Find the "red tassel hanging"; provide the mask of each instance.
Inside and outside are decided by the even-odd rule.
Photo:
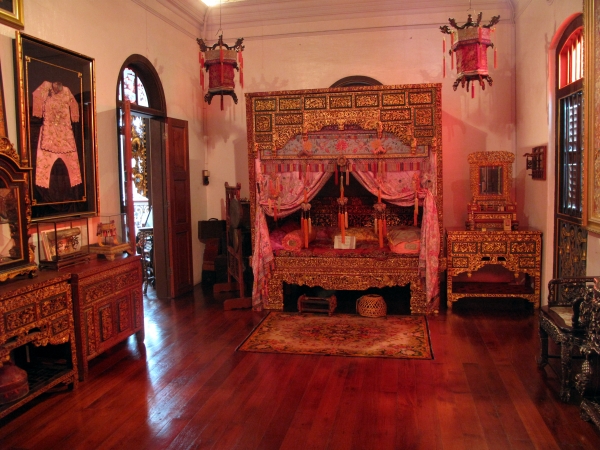
[[[243,89],[243,60],[242,51],[241,51],[237,54],[239,55],[240,71],[240,84]]]
[[[494,69],[497,69],[497,49],[498,48],[494,47]]]
[[[471,85],[471,97],[474,98],[475,98],[475,91],[474,87],[475,85],[473,82]]]
[[[443,78],[447,77],[446,76],[446,57],[445,59],[446,51],[446,40],[444,36],[443,41]]]
[[[338,180],[338,166],[336,162],[335,167],[335,185],[337,186],[339,181]]]
[[[203,92],[204,90],[204,56],[202,52],[199,53],[200,71],[200,82],[202,89]]]
[[[454,69],[454,54],[453,50],[454,38],[454,34],[451,33],[451,51],[450,49],[451,57],[451,69]]]
[[[220,100],[220,108],[223,112],[224,109],[224,106],[223,95],[221,95]]]
[[[443,60],[443,78],[447,77],[446,76],[446,58],[444,53]]]

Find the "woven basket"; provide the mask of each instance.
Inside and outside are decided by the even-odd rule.
[[[381,317],[386,316],[387,312],[387,306],[384,300],[380,295],[372,294],[366,294],[358,299],[356,305],[357,313],[362,316],[367,317]]]

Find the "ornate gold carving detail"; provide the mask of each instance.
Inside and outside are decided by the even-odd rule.
[[[303,122],[303,114],[275,114],[275,124],[280,126],[283,125],[301,125]]]
[[[69,317],[68,315],[64,315],[55,320],[53,320],[51,324],[52,330],[52,335],[54,336],[68,329],[69,327]]]
[[[132,292],[135,325],[134,326],[136,329],[143,328],[144,323],[143,312],[143,303],[142,288],[138,289],[133,289]]]
[[[408,92],[409,100],[409,104],[413,105],[418,104],[433,104],[433,96],[431,90],[426,92]]]
[[[112,307],[113,305],[109,304],[102,307],[99,311],[100,316],[100,320],[101,340],[105,341],[109,339],[113,336]]]
[[[329,100],[330,108],[351,108],[352,106],[352,97],[351,95],[348,95],[344,96],[330,96]]]
[[[279,110],[281,111],[294,110],[301,110],[302,108],[302,98],[298,97],[299,98],[280,98],[279,101]]]
[[[519,267],[524,268],[535,268],[536,266],[536,261],[535,257],[523,257],[519,258]]]
[[[258,134],[256,135],[255,136],[255,142],[265,143],[269,143],[272,142],[272,134]]]
[[[404,109],[385,110],[381,111],[381,121],[384,122],[394,121],[409,122],[412,120],[411,114],[412,110],[409,108],[402,108]]]
[[[487,241],[481,243],[481,252],[485,254],[495,254],[499,253],[503,254],[507,253],[507,242],[491,242]]]
[[[418,258],[392,258],[388,259],[368,258],[337,258],[333,257],[313,258],[276,257],[276,268],[269,283],[269,303],[263,306],[267,309],[283,309],[283,282],[311,286],[319,286],[326,289],[364,290],[370,287],[383,287],[411,285],[411,309],[413,313],[427,313],[425,295],[422,290],[418,270]]]
[[[475,254],[477,251],[477,243],[475,242],[452,242],[452,252],[455,253],[466,253]]]
[[[118,302],[119,326],[119,332],[122,332],[130,327],[129,319],[130,315],[129,306],[129,299],[125,298],[124,300]]]
[[[516,297],[523,298],[532,303],[537,307],[540,301],[541,273],[541,232],[532,230],[512,231],[463,231],[447,230],[447,237],[448,264],[447,271],[447,296],[449,304],[465,297]],[[472,293],[455,292],[453,286],[453,277],[465,272],[469,274],[473,273],[485,266],[490,264],[501,265],[516,275],[520,273],[527,273],[533,280],[533,293],[524,288],[521,293],[491,292],[492,291]],[[481,251],[467,252],[466,248],[472,250],[476,247]]]
[[[84,310],[85,324],[86,329],[85,331],[85,335],[87,338],[87,356],[92,355],[96,353],[97,349],[96,334],[94,316],[94,312],[92,308]]]
[[[358,94],[357,94],[355,98],[356,107],[375,107],[379,106],[379,96],[375,94],[362,95]]]
[[[578,277],[585,276],[586,272],[587,231],[579,225],[573,224],[559,219],[558,224],[559,231],[558,248],[559,257],[558,260],[558,276],[562,278],[567,277]]]
[[[433,112],[431,108],[414,108],[415,116],[415,126],[429,126],[433,125]]]
[[[8,332],[13,331],[24,326],[36,322],[36,311],[35,304],[32,304],[15,311],[11,311],[5,314],[6,331]]]
[[[510,252],[514,254],[535,254],[537,249],[536,248],[536,243],[531,241],[519,241],[515,242],[510,242]]]
[[[416,130],[415,128],[414,136],[417,137],[434,137],[435,135],[435,130],[432,128],[417,128]]]
[[[136,190],[141,196],[148,197],[147,174],[147,156],[145,122],[140,119],[138,120],[132,121],[131,132],[132,158],[134,162],[132,165],[132,174]]]
[[[19,164],[20,160],[18,153],[14,148],[13,145],[7,137],[0,137],[0,153],[12,159]]]
[[[470,185],[472,197],[474,203],[486,203],[495,202],[495,204],[500,204],[511,203],[512,181],[512,165],[514,161],[514,154],[510,152],[500,151],[493,151],[491,152],[475,152],[468,155],[468,161],[470,165]],[[480,166],[500,166],[504,174],[503,178],[501,195],[484,195],[480,193]]]
[[[269,99],[261,98],[257,98],[259,99],[255,99],[254,106],[255,111],[259,112],[260,111],[275,111],[276,109],[276,103],[274,98],[267,98]]]
[[[401,106],[405,105],[405,92],[400,92],[398,93],[386,93],[382,94],[382,102],[383,106]]]
[[[452,259],[452,263],[453,267],[462,268],[468,268],[469,266],[469,260],[468,258],[460,257],[453,257]]]
[[[304,100],[304,105],[305,109],[309,110],[310,109],[325,109],[326,107],[326,98],[325,96],[321,96],[319,97],[305,97]]]
[[[104,279],[96,282],[92,285],[82,288],[82,296],[84,300],[83,302],[84,304],[91,303],[103,297],[112,293],[112,284],[113,280],[108,279]]]
[[[69,301],[65,292],[60,294],[56,295],[42,301],[40,305],[41,316],[46,317],[50,315],[66,309],[68,309]]]
[[[255,131],[258,132],[268,132],[272,131],[272,129],[271,120],[272,120],[270,115],[259,115],[255,116]]]
[[[339,126],[341,123],[349,125],[356,125],[365,130],[376,130],[379,119],[379,115],[378,111],[363,110],[361,111],[352,110],[350,111],[331,111],[309,112],[305,112],[304,116],[305,120],[305,126],[308,132],[315,131],[319,131],[327,126]]]

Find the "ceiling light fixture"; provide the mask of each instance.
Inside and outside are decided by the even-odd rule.
[[[223,95],[230,95],[237,105],[238,100],[235,91],[234,70],[240,71],[240,84],[243,89],[243,58],[242,53],[244,49],[243,42],[243,38],[238,38],[233,46],[229,46],[223,42],[223,32],[221,28],[221,9],[219,9],[219,29],[217,32],[219,35],[218,41],[212,46],[207,46],[202,38],[196,39],[200,47],[200,81],[203,93],[204,91],[204,70],[208,71],[209,81],[208,93],[203,98],[210,105],[213,96],[217,95],[221,95],[221,110],[224,110],[223,101]],[[237,60],[239,56],[239,67]],[[206,0],[209,1],[219,1],[217,0]]]
[[[460,27],[454,19],[450,18],[449,23],[453,29],[446,25],[440,27],[441,32],[450,35],[451,40],[449,53],[451,60],[451,67],[454,68],[454,57],[456,53],[456,68],[458,76],[452,87],[455,91],[460,83],[467,91],[471,88],[471,97],[475,96],[474,83],[478,82],[484,91],[486,79],[491,87],[493,82],[488,71],[487,48],[491,46],[494,50],[494,68],[497,68],[497,52],[492,39],[492,35],[495,31],[494,25],[500,21],[500,16],[493,16],[489,23],[481,26],[482,12],[478,12],[476,23],[472,19],[472,13],[468,14],[467,22]],[[444,36],[443,45],[443,76],[446,76],[446,41]]]
[[[202,1],[206,6],[211,7],[216,5],[219,4],[219,0],[202,0]]]

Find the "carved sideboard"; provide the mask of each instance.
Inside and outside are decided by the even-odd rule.
[[[75,319],[75,332],[77,344],[80,380],[87,378],[89,361],[116,344],[135,334],[139,345],[144,341],[144,324],[142,282],[142,268],[139,256],[117,256],[113,261],[98,259],[84,265],[76,266],[71,269]]]
[[[40,274],[37,278],[14,281],[0,286],[0,364],[10,360],[27,373],[29,392],[23,397],[0,406],[0,418],[5,416],[39,395],[60,384],[76,386],[78,381],[77,376],[77,361],[73,314],[72,294],[69,282],[70,274],[60,274],[56,272],[46,272]]]
[[[484,298],[488,297],[505,298],[513,297],[522,298],[533,304],[535,308],[540,306],[540,291],[542,235],[541,231],[530,229],[521,229],[517,231],[488,230],[468,231],[457,228],[450,228],[446,230],[447,246],[447,304],[450,309],[453,303],[462,298]],[[514,279],[497,282],[490,280],[481,283],[473,274],[487,265],[499,265],[513,273]],[[467,277],[458,277],[462,274],[466,274]]]

